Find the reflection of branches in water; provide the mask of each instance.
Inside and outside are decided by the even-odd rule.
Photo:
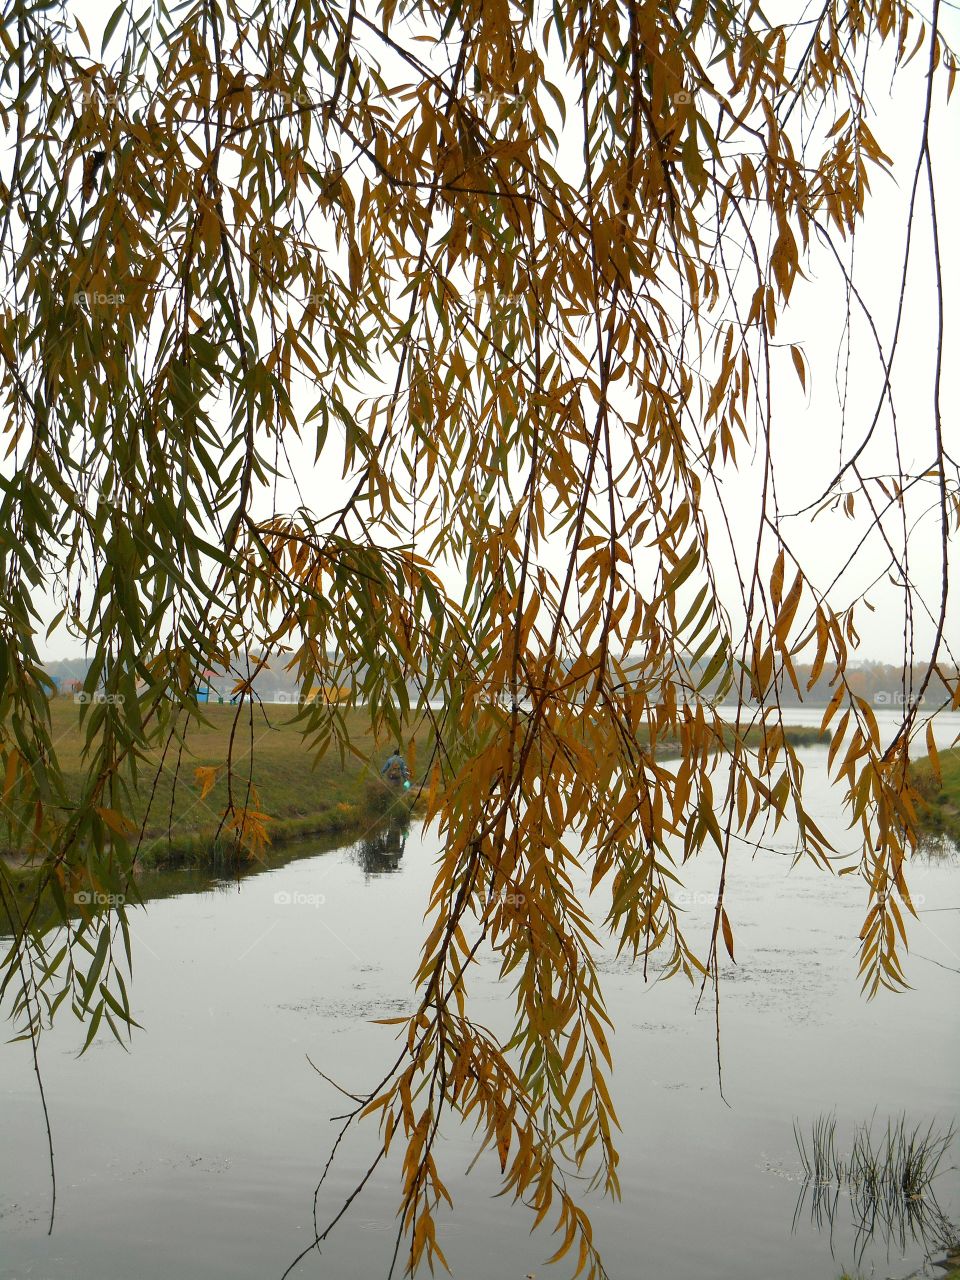
[[[903,1255],[909,1244],[919,1243],[927,1254],[948,1248],[956,1237],[956,1228],[943,1213],[932,1191],[911,1198],[896,1190],[878,1197],[866,1186],[838,1186],[835,1182],[819,1183],[809,1180],[802,1185],[793,1217],[794,1233],[803,1215],[809,1194],[809,1217],[819,1232],[828,1229],[831,1256],[834,1256],[834,1233],[841,1196],[849,1202],[849,1223],[855,1232],[855,1256],[859,1266],[869,1243],[876,1238],[881,1240],[889,1257],[893,1246]]]
[[[960,844],[950,834],[943,832],[925,832],[921,836],[916,849],[912,855],[912,860],[925,862],[929,864],[957,866],[960,862]]]
[[[956,1237],[956,1228],[941,1210],[930,1185],[955,1134],[952,1124],[945,1133],[935,1134],[932,1125],[924,1133],[919,1125],[908,1132],[904,1116],[889,1124],[875,1149],[871,1124],[858,1126],[850,1155],[840,1156],[835,1147],[836,1117],[821,1117],[813,1124],[813,1140],[810,1155],[796,1126],[795,1134],[806,1176],[794,1211],[793,1228],[795,1232],[809,1200],[810,1219],[819,1231],[828,1228],[831,1256],[834,1252],[834,1234],[841,1197],[849,1204],[849,1224],[855,1232],[855,1254],[858,1267],[871,1240],[881,1239],[889,1257],[892,1247],[905,1254],[908,1244],[919,1243],[927,1254],[950,1247]]]
[[[222,896],[235,894],[238,888],[238,884],[249,877],[249,872],[247,875],[239,874],[232,879],[221,878],[201,884],[194,892],[200,895]]]
[[[367,875],[377,875],[397,871],[404,852],[410,824],[405,816],[392,818],[369,832],[353,847],[351,854],[363,869]]]

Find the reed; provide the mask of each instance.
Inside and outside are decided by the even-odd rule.
[[[935,1123],[908,1125],[905,1114],[888,1120],[885,1127],[877,1129],[874,1118],[855,1128],[849,1152],[840,1151],[837,1139],[837,1123],[835,1115],[821,1115],[812,1124],[808,1139],[795,1120],[794,1132],[804,1178],[794,1217],[795,1226],[809,1195],[812,1220],[819,1229],[828,1228],[832,1239],[839,1204],[847,1201],[856,1237],[858,1265],[868,1242],[876,1236],[905,1250],[909,1241],[922,1241],[926,1248],[949,1248],[955,1230],[938,1205],[932,1186],[955,1135],[954,1124],[938,1130]]]

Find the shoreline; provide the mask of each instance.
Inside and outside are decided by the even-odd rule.
[[[317,837],[361,837],[365,829],[380,822],[395,803],[409,814],[425,806],[415,787],[399,794],[373,770],[396,737],[371,733],[366,717],[358,711],[346,712],[347,730],[357,754],[340,756],[334,745],[316,762],[304,746],[297,718],[269,722],[256,745],[253,775],[257,793],[250,806],[268,816],[266,850]],[[141,844],[134,864],[141,870],[196,868],[216,871],[257,862],[257,855],[244,849],[237,858],[231,832],[216,833],[229,796],[223,765],[235,709],[229,706],[204,708],[204,722],[190,725],[186,753],[178,776],[156,759],[156,779],[135,796],[128,817],[135,826],[130,845]],[[50,710],[62,749],[63,769],[71,789],[78,793],[82,782],[80,707],[55,699]],[[31,861],[16,840],[16,829],[9,824],[0,834],[0,855],[8,878],[29,878]],[[828,746],[832,736],[815,726],[783,726],[783,740],[792,747]],[[680,738],[659,739],[654,758],[667,761],[682,754]],[[761,726],[745,727],[744,740],[749,749],[761,745],[765,736]],[[416,780],[417,745],[426,752],[426,733],[417,744],[404,734]],[[232,790],[246,786],[244,757],[236,763]],[[712,749],[719,752],[730,740],[731,730],[726,728]],[[200,787],[201,776],[217,771],[214,786]],[[637,744],[649,746],[649,733],[639,732]]]
[[[920,824],[926,832],[948,837],[960,846],[960,747],[938,751],[941,778],[938,783],[929,756],[916,761],[911,767],[912,778],[924,801],[924,807],[920,815]]]

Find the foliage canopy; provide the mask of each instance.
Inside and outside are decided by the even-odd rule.
[[[75,906],[77,892],[128,888],[139,845],[130,796],[188,756],[198,670],[240,664],[223,831],[254,855],[269,837],[252,764],[264,724],[252,680],[266,663],[289,665],[306,691],[350,689],[349,698],[315,696],[299,712],[309,751],[351,750],[346,711],[360,706],[384,738],[428,727],[432,750],[412,764],[443,842],[417,984],[421,999],[383,1084],[356,1104],[381,1124],[382,1150],[403,1143],[402,1223],[410,1267],[443,1260],[433,1210],[446,1196],[434,1143],[444,1109],[470,1120],[498,1154],[505,1188],[554,1226],[582,1272],[603,1272],[586,1215],[564,1180],[571,1169],[618,1193],[607,1020],[593,951],[600,926],[628,953],[705,982],[735,944],[723,897],[732,841],[760,842],[790,816],[799,854],[829,868],[835,852],[804,806],[801,765],[782,732],[778,690],[831,673],[831,768],[859,837],[867,904],[859,959],[865,991],[900,987],[918,802],[907,772],[920,687],[910,688],[902,731],[884,746],[872,708],[847,679],[855,601],[838,608],[787,540],[770,457],[775,381],[784,371],[777,327],[815,249],[834,258],[851,315],[863,311],[850,251],[874,175],[892,165],[873,129],[866,66],[924,65],[903,274],[916,215],[928,214],[943,321],[930,115],[952,87],[957,64],[939,29],[940,0],[925,21],[904,0],[829,0],[797,21],[771,22],[759,4],[722,0],[532,3],[328,0],[119,1],[98,41],[46,0],[10,0],[2,15],[3,119],[12,145],[2,187],[0,373],[7,443],[0,485],[4,594],[0,627],[0,751],[8,841],[35,854],[62,928],[41,930],[0,863],[0,893],[21,921],[2,975],[34,1054],[45,1020],[64,999],[96,1029],[128,1025],[126,914]],[[887,428],[896,335],[885,347],[866,316],[879,370],[877,395],[824,501],[863,511],[904,594],[910,672],[915,599],[906,558],[908,494],[929,489],[942,533],[943,581],[927,668],[944,663],[948,534],[958,517],[956,468],[944,446],[937,371],[925,420],[932,460],[916,473],[868,474],[863,450]],[[79,801],[67,796],[49,723],[41,618],[52,590],[60,626],[88,646],[85,783]],[[760,501],[756,554],[738,565],[739,599],[722,600],[707,535],[723,538],[721,475],[755,452]],[[718,857],[719,888],[711,947],[697,956],[686,940],[675,898],[682,863],[705,849]],[[467,980],[480,949],[492,949],[515,986],[516,1027],[507,1044],[471,1019]],[[595,895],[587,905],[571,887],[574,867],[588,866]],[[744,709],[731,735],[714,708],[726,696]],[[810,378],[803,350],[789,346],[788,375]],[[678,762],[656,759],[663,738],[681,742]],[[748,719],[766,728],[759,751],[745,742]],[[209,770],[195,780],[203,804],[217,777]],[[939,672],[957,706],[955,666]],[[342,473],[342,498],[322,484]]]

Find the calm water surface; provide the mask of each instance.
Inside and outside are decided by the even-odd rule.
[[[406,1012],[437,842],[414,826],[399,860],[365,856],[357,847],[323,852],[219,888],[152,901],[133,915],[135,1015],[143,1026],[128,1052],[104,1036],[78,1061],[84,1031],[65,1010],[41,1044],[42,1064],[54,1133],[59,1193],[55,1233],[48,1239],[49,1185],[42,1115],[26,1045],[0,1048],[0,1280],[276,1280],[312,1237],[312,1198],[343,1101],[311,1068],[306,1058],[354,1091],[375,1085],[393,1050],[392,1031],[368,1020]],[[725,965],[721,993],[724,1102],[718,1091],[712,1006],[681,980],[663,982],[607,952],[600,960],[614,1024],[615,1092],[621,1123],[623,1203],[589,1202],[612,1280],[643,1277],[659,1280],[831,1280],[857,1260],[848,1202],[840,1199],[832,1232],[812,1222],[808,1200],[797,1209],[801,1186],[792,1125],[835,1110],[842,1138],[873,1113],[947,1125],[957,1115],[960,868],[956,855],[916,861],[910,884],[922,911],[905,967],[913,992],[863,1002],[856,977],[856,939],[865,906],[860,882],[791,864],[792,834],[783,826],[763,853],[737,852],[729,876],[728,911],[735,930],[738,965]],[[550,1235],[530,1236],[528,1214],[493,1196],[497,1170],[483,1159],[466,1175],[474,1153],[468,1137],[450,1126],[439,1156],[457,1210],[444,1220],[442,1243],[456,1276],[468,1280],[544,1280]],[[386,1275],[393,1246],[397,1168],[392,1167],[358,1200],[325,1249],[301,1262],[295,1276],[366,1280]],[[853,847],[835,797],[827,788],[824,749],[803,751],[813,814],[842,850]],[[860,1264],[863,1275],[903,1276],[924,1261],[924,1242],[890,1243],[881,1234],[867,1245]],[[347,1145],[321,1200],[322,1219],[337,1210],[375,1150],[372,1129]],[[706,937],[718,863],[708,856],[684,872],[691,933]],[[501,1028],[510,1020],[509,994],[488,959],[473,977],[474,1015]],[[960,1177],[952,1167],[936,1180],[937,1199],[948,1218],[960,1222]],[[958,730],[960,717],[948,717],[937,734],[944,746]],[[956,1143],[945,1165],[958,1164]]]

